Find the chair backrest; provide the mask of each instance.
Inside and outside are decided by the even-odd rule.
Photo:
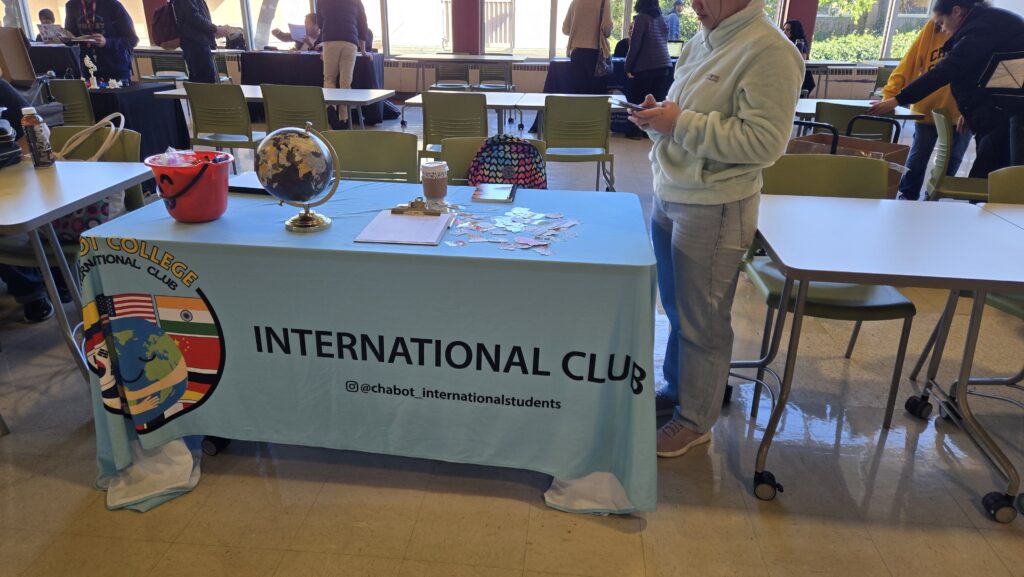
[[[319,131],[330,131],[326,110],[326,106],[322,89],[316,86],[299,86],[262,84],[261,88],[268,132],[284,127],[304,127],[307,121],[313,123],[313,128]]]
[[[96,122],[88,90],[84,81],[77,79],[64,80],[60,79],[51,79],[48,83],[51,95],[64,106],[64,124],[70,126],[90,126]]]
[[[252,132],[248,106],[240,86],[232,84],[213,84],[184,82],[184,86],[192,116],[192,137],[196,138],[200,133],[211,133],[235,135],[243,135],[251,139]]]
[[[927,186],[929,194],[942,187],[949,166],[953,145],[954,133],[950,115],[946,109],[941,108],[932,110],[933,119],[937,134],[937,140],[934,148],[935,156],[935,162]]]
[[[826,102],[816,102],[816,108],[815,121],[832,125],[842,134],[846,134],[849,123],[855,116],[868,114],[868,109],[864,107]],[[889,142],[893,141],[894,128],[891,124],[867,120],[858,120],[854,126],[854,132],[846,135],[863,139]]]
[[[501,64],[482,64],[479,69],[479,80],[480,84],[494,84],[508,86],[508,79],[506,75],[507,69],[505,65]]]
[[[487,137],[488,125],[485,94],[475,93],[448,93],[428,91],[422,94],[423,104],[423,139],[424,149],[429,145],[442,144],[443,139],[455,137]]]
[[[545,100],[544,121],[544,139],[548,148],[602,148],[607,152],[610,147],[610,125],[611,105],[607,96],[560,96],[548,95]]]
[[[435,66],[435,83],[456,83],[469,85],[470,81],[469,64],[451,63],[437,63]]]
[[[333,146],[339,157],[342,179],[390,182],[418,183],[419,171],[417,145],[417,138],[415,134],[386,131],[352,131],[330,131],[323,133]]]
[[[882,88],[888,83],[888,81],[895,69],[895,67],[883,66],[885,67],[879,67],[877,73],[875,86],[875,90]]]
[[[990,173],[988,177],[989,202],[1009,204],[1024,204],[1024,166],[1014,166],[1001,169]]]
[[[888,198],[888,164],[882,160],[862,157],[819,154],[795,154],[783,156],[772,166],[763,170],[763,194],[879,199]]]
[[[447,163],[449,172],[448,183],[454,185],[467,185],[470,167],[486,141],[487,137],[457,137],[444,139],[442,143],[442,159]],[[540,152],[542,157],[546,151],[546,145],[544,141],[532,139],[525,139],[530,143]]]
[[[0,27],[0,76],[13,85],[20,87],[27,87],[34,83],[36,76],[28,51],[25,45],[25,38],[21,29],[16,27]]]
[[[106,152],[100,157],[99,162],[139,162],[140,158],[141,135],[133,130],[125,129]],[[76,148],[67,155],[68,159],[83,160],[90,158],[98,151],[108,135],[111,128],[104,128],[93,133]],[[51,129],[51,145],[55,151],[61,151],[70,138],[86,128],[82,126],[60,126]],[[125,190],[125,208],[130,211],[142,207],[144,203],[141,185],[136,185]]]
[[[188,74],[187,63],[182,56],[177,54],[154,54],[150,56],[152,67],[154,74],[161,72],[178,72]]]

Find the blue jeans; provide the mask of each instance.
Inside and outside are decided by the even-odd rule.
[[[710,430],[719,416],[731,361],[733,342],[731,311],[736,288],[740,262],[753,240],[758,218],[759,194],[739,201],[720,205],[690,205],[654,200],[652,219],[652,237],[657,263],[658,286],[663,306],[671,326],[663,368],[668,387],[667,393],[678,398],[675,418],[692,430],[702,433]]]
[[[23,304],[39,300],[47,296],[39,268],[18,267],[0,264],[0,278],[7,287],[7,291],[18,303]]]
[[[937,141],[938,136],[936,127],[932,124],[918,122],[915,126],[913,141],[906,165],[908,170],[901,179],[899,186],[899,194],[910,200],[917,200],[927,174],[928,163]],[[951,176],[956,175],[972,136],[970,133],[963,134],[955,133],[947,175]]]

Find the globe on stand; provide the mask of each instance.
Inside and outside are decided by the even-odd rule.
[[[304,210],[285,222],[286,230],[293,232],[317,232],[330,227],[331,219],[310,209],[328,201],[338,188],[340,167],[338,156],[326,138],[312,128],[312,124],[308,122],[305,128],[286,127],[274,131],[267,135],[257,148],[255,156],[257,178],[265,190],[280,201]]]

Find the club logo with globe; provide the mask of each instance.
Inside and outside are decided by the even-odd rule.
[[[84,308],[86,355],[90,370],[98,377],[104,407],[110,412],[130,418],[136,431],[141,434],[148,433],[197,408],[212,394],[219,381],[224,368],[225,350],[221,327],[215,312],[203,292],[197,288],[195,296],[186,297],[137,293],[98,296]]]

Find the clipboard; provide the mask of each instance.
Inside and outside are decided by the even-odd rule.
[[[443,213],[438,215],[428,214],[410,214],[394,213],[389,208],[379,212],[375,218],[364,228],[356,238],[354,242],[363,243],[373,243],[415,245],[434,246],[438,245],[455,218],[455,213]]]

